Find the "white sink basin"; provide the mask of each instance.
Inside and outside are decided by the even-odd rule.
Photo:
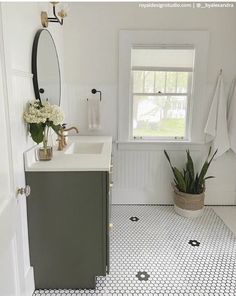
[[[27,171],[42,171],[40,172],[54,171],[54,172],[58,171],[62,172],[67,171],[110,171],[111,161],[112,141],[112,137],[98,136],[68,136],[68,144],[63,151],[57,151],[57,147],[55,146],[52,160],[48,161],[38,161],[35,157],[35,151],[38,147],[33,146],[28,150],[24,153],[25,169]]]
[[[65,152],[65,154],[101,154],[103,149],[104,143],[87,142],[73,142]]]

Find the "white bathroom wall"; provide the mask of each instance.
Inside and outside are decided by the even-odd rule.
[[[195,123],[203,131],[211,100],[211,94],[220,69],[222,67],[227,90],[231,80],[236,73],[236,36],[235,32],[236,22],[236,6],[230,9],[164,8],[140,8],[137,3],[70,3],[70,13],[65,22],[64,38],[65,42],[64,48],[66,89],[67,122],[80,127],[81,134],[91,134],[87,128],[87,110],[86,97],[90,97],[90,89],[95,88],[103,91],[102,112],[102,129],[97,134],[112,135],[115,142],[117,138],[117,114],[118,62],[119,58],[118,47],[119,30],[208,30],[210,35],[210,41],[207,80],[206,82],[207,96],[198,98],[199,102],[193,112],[199,115],[200,121]],[[171,155],[179,164],[184,156],[184,149],[189,146],[176,144],[171,145],[136,145],[120,144],[114,146],[114,180],[113,203],[172,203],[170,183],[172,176],[163,154],[163,148],[171,149]],[[208,182],[206,204],[235,204],[236,176],[236,156],[231,153],[228,153],[213,163],[210,173],[214,174],[217,178]],[[190,149],[195,157],[201,159],[206,152],[206,145],[191,145]]]
[[[8,101],[10,113],[10,133],[12,141],[12,150],[14,170],[14,185],[16,189],[25,186],[24,168],[23,157],[23,152],[34,144],[28,135],[26,126],[23,120],[23,112],[28,101],[34,99],[34,95],[32,79],[31,64],[31,56],[34,37],[38,29],[42,28],[40,18],[41,10],[47,10],[49,7],[47,3],[5,3],[0,4],[2,5],[2,15],[4,44],[6,61],[7,83]],[[30,268],[28,244],[28,236],[26,210],[26,202],[24,197],[21,197],[18,202],[20,209],[20,215],[18,223],[22,225],[22,246],[23,258],[20,259],[23,261],[25,275],[31,277],[31,282],[29,279],[27,283],[32,284],[32,280],[33,274]],[[49,26],[49,30],[52,34],[55,40],[59,53],[62,66],[63,64],[63,27],[54,24]],[[24,294],[22,290],[20,295],[32,295],[33,286],[30,286],[26,288],[28,294]]]

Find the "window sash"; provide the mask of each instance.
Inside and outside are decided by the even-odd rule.
[[[149,71],[150,67],[147,67],[146,70],[137,70],[137,72],[154,72],[153,81],[153,92],[149,92],[145,91],[146,76],[145,78],[145,75],[142,79],[143,84],[140,92],[135,92],[133,91],[134,85],[134,79],[133,81],[134,72],[136,72],[136,69],[135,71],[131,70],[131,76],[132,88],[131,93],[136,94],[151,94],[155,95],[162,94],[178,94],[186,94],[187,92],[180,92],[182,91],[177,92],[178,86],[178,79],[179,75],[177,74],[176,74],[175,89],[175,91],[167,91],[168,86],[168,82],[167,73],[170,72],[175,72],[175,71],[172,71],[173,68],[169,68],[169,71],[163,71],[157,70],[159,71],[153,70]],[[157,84],[156,78],[158,74],[158,72],[164,73],[165,74],[164,83],[164,87],[163,91],[157,92],[156,89],[156,82]],[[180,71],[176,71],[176,72],[177,73],[184,73],[188,75],[187,79],[189,79],[189,76],[193,77],[192,76],[192,72]],[[188,92],[188,81],[187,82],[186,88]]]
[[[187,93],[135,93],[131,91],[130,92],[132,110],[131,108],[130,127],[130,138],[134,140],[140,141],[144,140],[145,141],[151,140],[162,141],[188,141],[190,138],[190,108],[192,89],[192,85],[193,73],[189,71],[187,86]],[[183,137],[175,136],[165,136],[167,137],[159,136],[145,136],[137,137],[139,136],[134,136],[133,117],[133,98],[135,95],[139,96],[186,96],[187,105],[186,109],[185,124],[185,133]],[[131,81],[132,91],[133,89],[133,71],[131,71]]]
[[[147,135],[135,136],[134,134],[133,119],[134,119],[132,115],[132,136],[134,140],[161,140],[159,141],[165,140],[169,140],[182,141],[187,139],[186,133],[187,131],[187,121],[188,103],[188,95],[181,96],[184,97],[185,97],[187,105],[186,108],[186,115],[184,118],[185,125],[185,129],[184,132],[185,132],[183,136],[178,136],[173,134],[173,136],[153,136]],[[132,100],[133,102],[133,98],[132,96]]]

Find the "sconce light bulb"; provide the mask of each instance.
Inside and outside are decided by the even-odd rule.
[[[59,10],[63,10],[68,16],[69,9],[70,11],[68,3],[60,3],[59,6]]]
[[[66,17],[67,15],[66,11],[62,9],[58,12],[58,16],[62,18],[62,19]]]

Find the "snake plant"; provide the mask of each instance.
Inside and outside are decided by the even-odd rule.
[[[215,151],[211,157],[210,158],[211,152],[211,147],[210,147],[207,158],[204,163],[200,171],[195,174],[195,171],[193,161],[189,150],[186,151],[187,156],[187,160],[185,168],[181,171],[172,165],[170,158],[166,150],[164,150],[164,153],[169,163],[174,175],[174,181],[175,185],[179,191],[192,194],[200,194],[204,192],[205,190],[205,182],[207,179],[214,178],[214,176],[206,176],[209,167],[217,152],[217,150]]]

